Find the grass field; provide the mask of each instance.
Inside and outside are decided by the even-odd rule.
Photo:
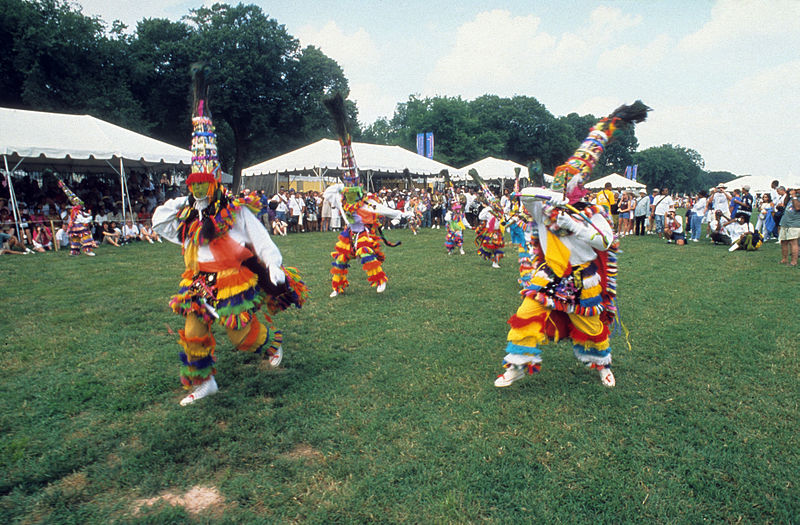
[[[179,248],[168,244],[99,248],[97,257],[68,257],[66,253],[0,257],[0,346],[0,523],[252,523],[479,522],[796,523],[800,515],[799,362],[798,269],[778,265],[780,247],[771,242],[755,253],[735,253],[704,243],[678,247],[649,238],[623,238],[618,300],[633,350],[619,337],[612,339],[617,387],[609,390],[575,360],[567,342],[546,349],[542,372],[503,390],[492,386],[503,356],[507,319],[519,305],[515,252],[511,248],[501,270],[493,270],[475,255],[446,257],[443,230],[425,230],[415,238],[407,231],[386,232],[403,246],[388,250],[389,287],[381,297],[369,289],[361,267],[352,267],[349,293],[330,300],[328,274],[334,234],[306,234],[277,239],[286,263],[301,268],[312,295],[304,309],[280,313],[275,320],[285,333],[283,367],[273,371],[258,357],[232,351],[218,326],[218,395],[180,408],[176,334],[183,321],[167,309],[183,266]]]

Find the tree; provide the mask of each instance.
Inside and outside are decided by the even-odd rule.
[[[649,148],[635,154],[633,160],[638,166],[639,181],[658,188],[667,187],[674,191],[685,192],[701,189],[701,182],[705,173],[703,169],[704,162],[701,156],[694,150],[669,144]]]
[[[233,152],[233,190],[238,191],[242,170],[246,163],[253,160],[255,149],[273,151],[280,147],[282,133],[295,123],[291,118],[289,88],[287,81],[290,62],[296,59],[299,44],[276,20],[268,18],[257,6],[239,4],[235,6],[215,4],[213,6],[194,9],[186,18],[195,29],[191,41],[197,59],[209,63],[212,72],[209,108],[215,121],[221,119],[229,126],[233,139],[233,144],[224,144],[220,136],[220,150]]]

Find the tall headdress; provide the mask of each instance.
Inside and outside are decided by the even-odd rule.
[[[66,195],[68,199],[73,206],[79,206],[84,207],[84,202],[68,187],[66,185],[61,179],[58,179],[58,185],[63,191]]]
[[[588,136],[572,156],[563,164],[556,168],[551,188],[554,191],[564,194],[571,204],[578,201],[588,192],[583,186],[605,149],[606,144],[611,140],[614,133],[621,126],[644,121],[650,108],[638,100],[633,104],[620,106],[611,115],[602,119],[592,127]]]
[[[332,96],[324,99],[323,102],[333,118],[334,127],[340,143],[342,155],[342,164],[343,172],[342,179],[346,187],[359,186],[359,176],[352,148],[352,142],[351,137],[347,130],[345,104],[341,93],[337,92]]]
[[[221,183],[221,172],[217,148],[217,139],[208,104],[208,86],[206,76],[209,70],[208,66],[203,63],[196,63],[191,65],[193,92],[193,105],[192,122],[193,126],[192,139],[192,156],[191,173],[186,181],[187,186],[196,183],[209,183],[209,196],[213,194]]]

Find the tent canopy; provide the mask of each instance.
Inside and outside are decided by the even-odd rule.
[[[586,184],[584,185],[588,189],[603,189],[606,183],[611,183],[613,189],[633,189],[646,188],[646,185],[626,178],[616,173],[613,173],[606,176]]]
[[[319,141],[247,168],[242,171],[242,177],[274,174],[297,173],[313,173],[319,176],[326,170],[339,170],[342,162],[341,148],[338,141],[330,139],[321,139]],[[358,168],[361,172],[368,171],[391,174],[401,174],[407,169],[412,176],[421,176],[436,175],[443,169],[454,171],[452,167],[427,158],[400,147],[353,142],[352,147]]]
[[[778,180],[780,185],[788,188],[800,188],[800,177],[789,174],[784,177],[769,175],[748,175],[737,178],[725,184],[728,191],[739,189],[746,185],[750,187],[750,194],[767,193],[771,190],[771,184],[773,180]]]
[[[455,172],[454,180],[471,180],[468,174],[470,169],[475,169],[484,180],[507,179],[514,180],[516,176],[515,171],[515,167],[520,169],[520,177],[527,179],[528,175],[528,168],[521,164],[508,160],[498,159],[490,156],[476,162],[463,167]],[[544,174],[544,180],[548,183],[552,181],[552,176]]]
[[[9,164],[15,165],[24,158],[20,168],[62,166],[86,172],[95,171],[108,171],[108,164],[118,165],[120,159],[129,167],[146,167],[162,165],[191,165],[191,151],[179,148],[134,132],[88,115],[75,115],[0,108],[0,154],[7,157]]]

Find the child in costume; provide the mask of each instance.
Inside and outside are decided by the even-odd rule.
[[[504,373],[495,380],[495,387],[506,387],[525,376],[541,369],[540,345],[568,337],[572,340],[574,357],[586,365],[599,370],[601,383],[610,388],[616,384],[611,368],[612,357],[609,341],[610,328],[616,316],[616,241],[611,220],[604,208],[579,201],[588,193],[582,186],[616,129],[623,124],[643,121],[649,108],[638,101],[631,106],[623,106],[594,126],[583,143],[568,161],[556,169],[552,190],[527,188],[520,193],[520,198],[533,222],[531,242],[534,271],[527,280],[521,279],[523,303],[508,321],[510,327],[507,338],[506,356],[503,361]]]
[[[344,100],[339,92],[333,97],[325,100],[324,103],[332,115],[342,150],[343,180],[345,184],[335,184],[326,189],[323,196],[334,208],[333,213],[340,214],[347,225],[338,237],[334,251],[330,253],[333,259],[331,268],[332,286],[331,299],[344,292],[349,283],[347,277],[350,259],[359,258],[371,285],[379,294],[385,290],[388,279],[382,268],[385,257],[380,245],[381,239],[390,247],[400,245],[388,243],[383,237],[377,216],[384,216],[396,222],[410,215],[381,204],[377,196],[367,193],[358,185],[359,177],[352,149],[351,137],[347,131]]]
[[[155,210],[153,216],[153,229],[166,239],[182,246],[186,269],[182,276],[179,292],[171,298],[170,305],[174,312],[185,316],[185,328],[179,331],[182,363],[180,374],[182,384],[193,391],[181,400],[182,407],[217,392],[215,342],[211,327],[216,322],[223,325],[232,344],[238,350],[257,353],[265,351],[272,367],[278,366],[282,358],[282,333],[273,326],[269,315],[265,315],[266,325],[257,320],[256,313],[263,305],[272,314],[294,305],[299,308],[305,301],[307,290],[294,269],[282,267],[282,255],[255,214],[260,210],[260,201],[253,195],[236,200],[221,187],[215,132],[208,109],[204,70],[194,65],[194,101],[192,147],[192,172],[186,182],[192,195],[169,200]]]
[[[72,205],[69,214],[69,220],[67,228],[70,244],[70,255],[77,255],[82,252],[88,256],[96,256],[93,250],[96,246],[89,226],[92,220],[91,214],[83,210],[84,202],[79,198],[59,179],[58,184],[67,196]]]
[[[463,231],[467,228],[472,228],[463,213],[461,205],[456,200],[452,205],[450,210],[445,214],[446,232],[445,245],[448,255],[452,255],[453,250],[457,247],[461,255],[465,254],[463,247]]]

